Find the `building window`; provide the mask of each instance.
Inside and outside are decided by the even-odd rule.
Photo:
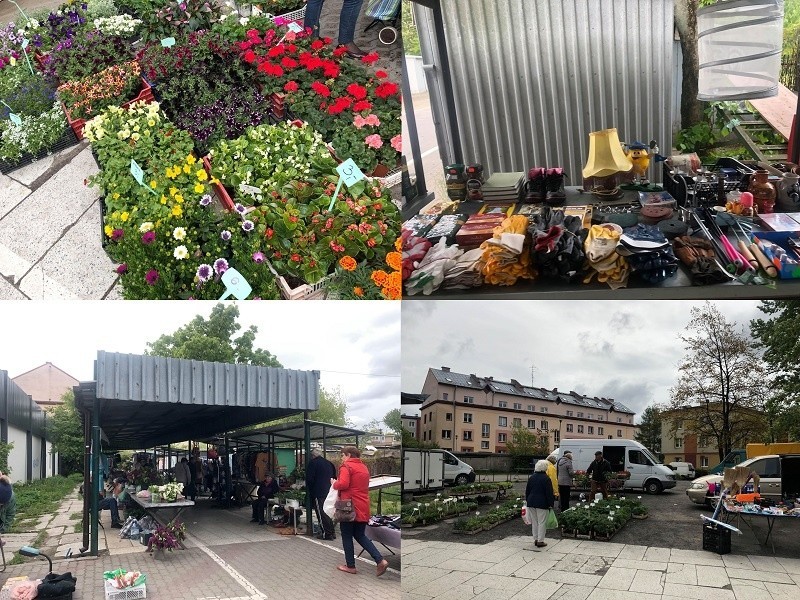
[[[580,433],[584,433],[584,426],[582,425],[578,425],[577,428],[577,432]]]
[[[567,411],[566,412],[566,416],[571,417],[573,416],[573,411],[569,410]]]
[[[617,417],[617,422],[619,423],[623,422],[622,421],[621,417]]]
[[[676,420],[675,425],[676,429],[682,429],[683,427],[683,421],[681,420]],[[679,462],[681,461],[676,461]]]
[[[603,415],[601,413],[599,416],[598,414],[597,420],[603,421],[604,420],[605,420]]]
[[[675,437],[674,440],[674,444],[675,448],[682,448],[683,446],[683,438]]]
[[[540,426],[541,430],[546,431],[548,430],[549,426],[549,425],[548,421],[544,420],[542,420]]]
[[[559,443],[560,441],[560,432],[559,430],[555,430],[554,433],[554,443]]]
[[[587,433],[593,435],[594,433],[594,427],[592,426],[587,426]]]
[[[540,412],[543,413],[547,413],[548,411],[548,407],[543,407],[545,406],[541,407],[540,408]]]
[[[577,415],[578,418],[582,418],[583,416],[583,412],[578,412]]]
[[[474,404],[474,397],[470,396],[464,396],[464,403],[473,404]]]
[[[522,425],[521,418],[514,418],[513,421],[513,426],[520,426]]]
[[[462,441],[472,441],[472,432],[471,430],[469,431],[464,431],[463,434]]]
[[[622,431],[623,430],[619,429],[617,431],[617,437],[620,438],[622,437]]]
[[[704,448],[709,446],[709,440],[708,436],[702,435],[699,440],[699,445]]]
[[[505,401],[499,401],[498,404],[499,408],[507,408],[507,402]]]
[[[595,416],[591,413],[587,413],[587,418],[589,419],[593,419],[594,417]]]
[[[452,416],[453,417],[452,413],[448,413],[450,412],[446,413],[446,421],[451,421],[453,420]]]
[[[701,456],[700,463],[700,467],[703,468],[707,468],[709,465],[709,460],[707,456]]]
[[[473,417],[472,413],[464,413],[463,418],[464,416],[464,423],[472,423],[473,421]]]
[[[507,427],[507,417],[499,417],[498,422],[498,426],[503,427]]]
[[[451,430],[442,430],[442,436],[441,434],[442,439],[447,439],[447,440],[451,439]]]
[[[676,462],[683,462],[683,461],[682,457],[678,456],[676,458]]]
[[[498,436],[498,442],[501,443],[505,443],[507,438],[507,435],[504,433],[499,433]]]
[[[481,449],[489,450],[489,442],[487,441],[482,441],[481,444]]]
[[[522,407],[521,403],[514,403],[513,405],[513,409],[517,410],[521,410],[522,408]]]
[[[598,435],[603,435],[604,431],[603,432],[603,427],[598,427],[598,432],[597,430]]]
[[[423,424],[427,424],[427,414],[424,414],[423,417]]]
[[[530,429],[536,429],[535,420],[532,419],[528,419],[527,423],[527,427]]]
[[[527,408],[528,411],[533,412],[535,411],[535,407],[532,405],[528,405]]]
[[[566,431],[569,432],[573,432],[573,424],[567,424],[566,427]]]
[[[442,393],[442,399],[446,401],[448,400],[449,394],[447,393]]]
[[[462,450],[460,451],[467,453],[471,453],[473,452],[473,448],[471,447],[462,447]]]
[[[487,439],[490,435],[490,425],[486,423],[482,423],[482,437]]]

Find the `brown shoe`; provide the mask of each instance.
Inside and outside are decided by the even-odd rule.
[[[337,568],[338,570],[351,574],[356,574],[357,572],[356,568],[354,567],[350,567],[346,565],[338,565]]]
[[[351,58],[360,59],[367,55],[367,53],[358,47],[353,41],[344,45],[345,46],[347,55],[351,57]]]
[[[535,542],[535,546],[538,547],[543,547],[547,546],[547,543],[545,542],[537,542],[539,541]]]
[[[377,564],[376,575],[379,577],[383,575],[386,571],[388,567],[389,562],[385,559],[384,559],[379,563]]]

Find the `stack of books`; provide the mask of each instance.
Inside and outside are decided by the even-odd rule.
[[[493,174],[482,186],[483,198],[485,202],[511,202],[515,203],[519,201],[525,185],[525,172],[518,172],[502,173],[498,172]]]

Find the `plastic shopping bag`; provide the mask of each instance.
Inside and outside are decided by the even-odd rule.
[[[323,504],[323,512],[329,516],[332,520],[334,518],[335,510],[335,503],[339,500],[339,496],[338,491],[331,486],[328,494]]]
[[[555,529],[559,527],[557,517],[555,511],[551,508],[548,513],[546,521],[546,529]]]
[[[523,505],[521,514],[524,524],[529,526],[533,523],[532,522],[530,510],[527,506]]]

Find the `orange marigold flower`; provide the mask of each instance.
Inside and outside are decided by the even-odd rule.
[[[395,287],[400,288],[402,284],[402,274],[400,271],[396,271],[389,274],[387,280],[386,286]]]
[[[395,242],[394,245],[395,249],[399,252],[403,251],[402,250],[403,245],[403,241],[401,237],[398,237]]]
[[[401,300],[402,296],[401,288],[390,285],[382,288],[381,292],[383,296],[387,299],[392,300]]]
[[[348,255],[344,255],[339,261],[340,266],[347,271],[352,271],[356,269],[357,263],[354,258]]]
[[[385,271],[381,270],[371,272],[373,273],[370,276],[373,282],[379,287],[383,287],[388,280],[389,276]]]
[[[362,287],[358,286],[357,286],[353,288],[353,292],[356,296],[360,297],[364,297],[364,292]]]
[[[395,271],[399,271],[402,267],[402,256],[400,252],[389,252],[386,256],[386,262],[389,267]]]

